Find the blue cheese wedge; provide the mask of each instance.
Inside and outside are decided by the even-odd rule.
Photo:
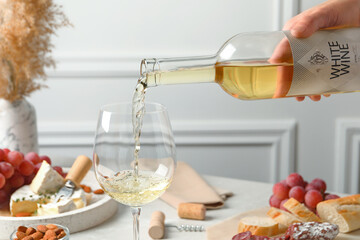
[[[38,172],[30,185],[30,189],[31,189],[33,193],[40,194],[56,193],[64,184],[64,180],[62,176],[55,170],[45,161],[43,161],[41,166]]]
[[[53,197],[49,195],[40,195],[34,194],[31,190],[29,185],[25,185],[15,191],[11,196],[10,201],[10,211],[12,216],[14,216],[18,214],[19,213],[29,213],[33,215],[36,214],[37,208],[38,208],[37,204],[45,204],[49,202],[53,199]]]

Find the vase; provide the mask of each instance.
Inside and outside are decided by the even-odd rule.
[[[25,99],[17,100],[13,102],[7,101],[9,100],[0,99],[0,148],[7,148],[12,151],[16,150],[21,152],[25,154],[29,152],[38,152],[38,136],[37,131],[36,112],[34,107]]]

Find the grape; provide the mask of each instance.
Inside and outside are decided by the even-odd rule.
[[[325,200],[335,199],[340,198],[338,195],[332,194],[326,194],[325,196]]]
[[[303,188],[305,189],[308,184],[308,182],[306,181],[304,181]]]
[[[35,166],[34,165],[31,161],[24,160],[19,166],[18,169],[20,173],[24,176],[28,176],[32,174],[34,170]]]
[[[315,178],[310,184],[316,188],[314,189],[316,189],[323,193],[325,192],[327,187],[325,181],[319,178]]]
[[[323,197],[320,191],[316,190],[309,190],[305,195],[305,204],[310,208],[314,209],[319,202],[323,201]]]
[[[44,155],[42,156],[40,156],[41,163],[44,159],[50,166],[52,164],[51,160],[48,156]]]
[[[4,161],[3,160],[5,161],[6,159],[6,155],[7,155],[1,148],[0,151],[0,161]]]
[[[42,163],[39,163],[35,165],[34,168],[34,173],[37,174],[37,172],[38,172],[40,168]]]
[[[305,190],[307,192],[311,190],[318,190],[315,186],[310,183],[306,185]]]
[[[287,185],[286,180],[287,179],[284,179],[279,182],[282,183],[285,185]]]
[[[36,152],[30,152],[26,154],[24,158],[25,160],[30,161],[35,165],[35,164],[39,163],[43,162],[42,161],[39,156]]]
[[[12,165],[10,163],[6,162],[0,162],[0,173],[2,173],[6,179],[7,179],[11,178],[14,173],[14,169]]]
[[[9,181],[6,181],[5,185],[4,186],[1,190],[5,191],[8,195],[11,195],[12,191],[13,190],[11,185]]]
[[[61,176],[63,173],[63,169],[59,166],[54,166],[53,169],[56,170]]]
[[[25,180],[23,176],[17,171],[15,171],[14,174],[9,180],[10,183],[13,188],[18,188],[22,186],[23,185],[24,185]]]
[[[7,195],[6,191],[2,190],[0,190],[0,204],[1,204],[7,201],[8,199],[8,193]]]
[[[24,181],[25,179],[24,184],[26,185],[31,184],[32,180],[34,179],[35,175],[33,172],[31,175],[27,176],[24,177]]]
[[[282,200],[278,199],[276,196],[272,195],[269,200],[269,204],[271,207],[280,208],[280,204]]]
[[[3,148],[5,149],[2,149],[6,155],[10,152],[12,152],[7,148]]]
[[[284,204],[290,199],[287,198],[283,200],[282,200],[280,204],[280,209],[288,212],[288,211],[284,206]]]
[[[273,193],[278,199],[283,200],[286,198],[288,198],[289,188],[288,186],[280,182],[279,182],[275,184],[274,183],[273,190],[272,188],[273,192]]]
[[[289,192],[289,198],[293,198],[302,203],[304,202],[305,194],[305,189],[303,187],[299,186],[294,186],[296,187],[292,187]]]
[[[302,186],[304,185],[304,181],[301,175],[297,173],[291,173],[286,179],[287,185],[290,187],[298,186]]]
[[[7,153],[8,162],[12,165],[12,166],[17,167],[20,165],[23,160],[23,158],[20,152],[14,151]]]
[[[6,182],[6,180],[3,174],[0,173],[0,188],[1,190],[4,186]]]
[[[64,179],[67,177],[67,173],[65,172],[64,172],[61,174]]]

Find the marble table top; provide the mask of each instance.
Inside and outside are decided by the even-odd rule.
[[[176,224],[174,225],[184,224],[203,225],[205,228],[220,222],[226,219],[245,211],[262,207],[268,205],[268,200],[272,192],[272,184],[228,178],[209,176],[203,176],[210,185],[232,191],[235,195],[227,199],[223,208],[216,210],[207,210],[205,221],[199,221],[182,219],[178,218],[176,209],[170,206],[161,200],[157,200],[143,207],[140,218],[140,240],[151,239],[147,233],[152,212],[159,210],[166,214],[165,224]],[[119,204],[117,213],[111,218],[97,227],[71,234],[71,240],[76,240],[121,239],[133,239],[132,218],[129,207]],[[166,227],[164,239],[181,239],[183,240],[206,239],[206,232],[179,232],[176,228]]]

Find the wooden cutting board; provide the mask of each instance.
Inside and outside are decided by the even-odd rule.
[[[238,225],[240,220],[244,217],[249,216],[267,216],[267,211],[271,208],[265,207],[241,213],[232,217],[212,226],[208,227],[206,231],[207,235],[207,240],[231,240],[233,236],[237,234]],[[358,230],[353,232],[345,234],[339,234],[336,238],[336,240],[360,240],[360,230]]]

